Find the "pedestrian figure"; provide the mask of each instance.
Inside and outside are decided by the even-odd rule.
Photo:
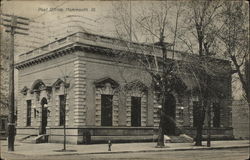
[[[108,142],[108,151],[112,151],[111,150],[112,143],[110,139]]]

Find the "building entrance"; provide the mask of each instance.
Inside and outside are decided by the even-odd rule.
[[[42,116],[41,121],[42,119],[41,126],[40,134],[46,134],[47,121],[48,115],[47,100],[48,99],[44,98],[41,100],[42,112]]]

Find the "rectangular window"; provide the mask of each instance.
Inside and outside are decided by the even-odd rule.
[[[26,126],[31,126],[31,100],[28,100],[26,101],[27,105],[27,117]]]
[[[1,130],[4,131],[6,130],[6,126],[7,122],[6,118],[2,118],[1,121]]]
[[[213,127],[220,127],[220,104],[218,103],[213,103],[213,116],[214,114],[213,119]]]
[[[131,126],[132,126],[136,127],[141,126],[141,97],[131,97]]]
[[[101,95],[101,125],[104,126],[112,126],[112,104],[113,96],[111,95]]]
[[[62,126],[64,125],[65,121],[64,121],[65,107],[65,95],[60,95],[59,98],[59,125]]]
[[[37,116],[37,112],[36,114],[37,111],[34,107],[34,118],[38,117]]]
[[[199,105],[198,101],[193,101],[193,127],[197,127],[197,124],[199,120]]]

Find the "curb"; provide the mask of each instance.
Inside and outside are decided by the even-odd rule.
[[[135,153],[152,152],[159,152],[176,151],[182,151],[199,150],[207,150],[224,149],[230,149],[245,148],[249,148],[250,146],[230,146],[226,147],[209,147],[195,148],[167,148],[159,150],[151,150],[153,149],[146,150],[128,151],[116,151],[96,152],[88,152],[84,153],[78,152],[59,152],[62,154],[43,154],[29,155],[20,153],[4,152],[4,154],[8,155],[25,156],[31,156],[29,157],[38,156],[48,156],[52,157],[52,156],[75,155],[84,155],[101,154],[112,154],[129,153]]]

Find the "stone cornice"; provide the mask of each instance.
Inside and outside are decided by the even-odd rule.
[[[144,49],[147,53],[145,54],[150,54],[153,50],[152,45],[142,44],[132,42],[128,42],[115,38],[92,34],[84,32],[77,32],[72,34],[40,47],[23,54],[19,55],[19,60],[15,66],[18,69],[20,69],[31,66],[36,64],[41,63],[54,58],[70,53],[76,49],[96,52],[101,53],[106,53],[123,52],[128,50],[128,44],[130,47],[130,52],[140,53]],[[154,50],[160,55],[160,47],[155,45]]]
[[[42,63],[46,61],[54,59],[58,57],[60,57],[64,55],[69,54],[75,51],[76,51],[76,46],[74,44],[70,44],[68,45],[63,47],[59,49],[55,50],[52,51],[35,57],[33,57],[29,59],[16,63],[15,66],[17,69],[21,69],[37,64]]]
[[[134,53],[152,56],[153,51],[159,58],[162,57],[161,48],[157,46],[152,47],[152,45],[143,44],[135,43],[128,42],[114,38],[103,36],[82,32],[77,32],[72,34],[45,45],[41,47],[20,55],[18,61],[15,66],[17,69],[21,69],[53,59],[64,55],[69,54],[77,50],[81,50],[90,51],[98,53],[113,54],[117,52],[118,54],[121,52],[134,52]],[[175,55],[174,59],[177,60],[192,59],[192,57],[198,55],[190,55],[186,53],[178,51],[175,51]],[[212,58],[214,60],[218,60],[222,62],[228,62],[228,61]],[[168,49],[168,54],[172,54],[172,51]]]

